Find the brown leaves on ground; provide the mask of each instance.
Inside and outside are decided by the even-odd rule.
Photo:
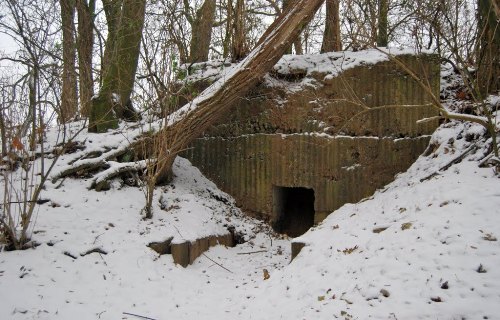
[[[346,248],[343,250],[342,251],[338,250],[336,251],[341,252],[345,254],[350,254],[354,252],[354,251],[358,249],[358,246],[357,245],[351,248]]]
[[[264,280],[268,280],[270,278],[270,274],[267,269],[263,269],[263,276]]]

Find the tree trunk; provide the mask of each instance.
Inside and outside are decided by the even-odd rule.
[[[229,56],[232,49],[232,44],[231,46],[232,41],[233,17],[233,11],[232,0],[227,0],[227,5],[226,12],[227,10],[226,21],[226,27],[224,39],[223,44],[223,58],[225,59]]]
[[[292,54],[292,45],[295,49],[295,54],[299,55],[303,54],[302,41],[300,34],[299,34],[288,47],[285,53],[288,54]],[[286,10],[290,8],[299,0],[283,0],[283,5],[282,10],[283,12],[288,11]]]
[[[326,13],[325,28],[322,45],[321,53],[327,52],[342,51],[341,42],[340,17],[339,0],[326,0]]]
[[[190,45],[190,57],[189,62],[193,63],[198,62],[207,61],[208,59],[212,33],[212,29],[215,17],[216,0],[205,0],[203,4],[199,10],[197,10],[196,15],[192,22],[192,37]]]
[[[166,150],[158,158],[157,168],[158,172],[156,182],[166,182],[171,176],[171,166],[177,154],[183,150],[195,139],[220,118],[227,113],[236,101],[254,87],[265,73],[269,71],[282,56],[290,45],[298,36],[305,25],[310,22],[314,14],[322,4],[324,0],[298,0],[289,7],[267,30],[247,57],[227,72],[223,77],[201,93],[198,97],[171,115],[163,131],[156,135],[156,139],[168,138],[167,142],[163,141]]]
[[[133,109],[131,103],[130,99],[133,88],[140,50],[140,45],[144,20],[146,0],[123,0],[120,18],[113,45],[107,61],[103,61],[108,64],[103,75],[102,84],[98,97],[93,100],[89,126],[89,132],[104,132],[109,129],[117,128],[118,124],[118,119],[137,120],[138,116]],[[106,48],[107,52],[111,48]]]
[[[379,0],[378,8],[378,12],[377,39],[377,46],[380,47],[387,47],[388,43],[388,0]]]
[[[31,122],[31,133],[30,146],[30,150],[35,150],[36,145],[37,141],[37,122],[39,114],[37,113],[38,91],[39,71],[39,67],[36,63],[30,71],[29,70],[30,75],[29,84],[29,107],[28,118]]]
[[[94,94],[93,85],[92,65],[93,37],[93,18],[95,11],[95,0],[83,0],[77,0],[78,24],[78,37],[77,46],[79,66],[80,101],[80,114],[86,117],[90,115],[91,101]]]
[[[479,32],[478,68],[478,85],[480,92],[484,95],[496,92],[500,90],[500,4],[500,0],[478,0],[479,16],[478,26]]]
[[[234,13],[235,14],[234,19],[234,31],[233,35],[232,56],[232,61],[238,61],[245,57],[248,52],[246,46],[245,23],[245,4],[244,0],[237,0],[236,5],[236,9]]]
[[[108,32],[105,44],[105,50],[102,58],[101,65],[101,73],[100,84],[102,85],[103,80],[108,69],[112,64],[112,58],[115,51],[116,42],[117,34],[119,28],[122,9],[123,0],[102,0],[107,24],[107,28]]]
[[[74,19],[75,13],[75,4],[74,0],[60,0],[61,15],[63,39],[63,66],[62,89],[60,117],[59,119],[61,123],[66,123],[75,116],[78,110],[77,95],[77,75],[75,67],[76,60],[75,39],[74,35],[75,33]]]
[[[0,129],[1,149],[1,157],[4,158],[7,154],[7,137],[5,124],[5,120],[4,107],[0,108]],[[5,101],[4,99],[1,100]]]

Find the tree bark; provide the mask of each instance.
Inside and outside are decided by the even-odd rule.
[[[205,0],[202,6],[197,10],[196,15],[192,21],[192,37],[190,45],[190,57],[189,62],[193,63],[198,62],[207,61],[209,53],[213,26],[215,17],[216,1],[214,0]]]
[[[231,69],[227,71],[226,75],[206,89],[195,99],[174,113],[169,117],[165,128],[154,137],[162,140],[164,151],[158,156],[157,171],[157,182],[167,182],[171,176],[171,166],[177,154],[183,150],[195,139],[220,118],[229,111],[236,101],[254,87],[265,73],[269,71],[282,56],[290,45],[299,35],[303,27],[309,23],[315,13],[322,4],[324,0],[298,0],[289,7],[267,30],[247,57]]]
[[[377,33],[377,46],[380,47],[387,47],[388,43],[388,0],[379,0],[378,6]]]
[[[233,19],[234,21],[233,14],[234,16],[233,9],[232,0],[227,0],[226,15],[226,27],[224,39],[223,44],[223,58],[226,59],[230,54],[232,49]]]
[[[232,52],[232,58],[233,62],[238,61],[245,57],[248,52],[246,45],[245,24],[245,4],[244,0],[237,0],[236,5],[236,9],[234,13],[235,14],[234,19],[234,26]]]
[[[293,41],[289,46],[287,49],[286,54],[292,54],[292,45],[295,50],[295,54],[299,55],[303,54],[302,41],[300,34],[293,40]],[[288,9],[295,5],[298,0],[283,0],[283,5],[282,10],[284,13]]]
[[[106,19],[107,27],[108,32],[105,44],[105,50],[102,58],[101,65],[101,80],[100,78],[101,85],[106,73],[108,69],[112,64],[112,57],[115,50],[118,29],[119,29],[121,13],[122,8],[123,0],[102,0]]]
[[[108,60],[103,62],[108,63],[103,76],[101,88],[98,97],[93,100],[89,126],[89,132],[101,132],[118,127],[118,119],[135,120],[139,119],[137,113],[133,110],[130,99],[133,88],[140,50],[140,45],[144,20],[146,0],[123,0],[120,18],[112,44],[112,50],[109,55]],[[106,48],[107,52],[111,48]]]
[[[63,67],[62,86],[61,107],[59,119],[61,123],[66,123],[75,116],[78,110],[77,85],[77,75],[75,67],[76,60],[75,39],[75,27],[74,23],[75,9],[75,4],[74,0],[60,0],[63,40]]]
[[[94,94],[92,68],[92,55],[94,38],[93,37],[93,19],[95,11],[95,0],[77,0],[78,26],[78,37],[77,46],[79,67],[80,101],[80,114],[86,117],[90,115],[91,101]]]
[[[5,124],[5,120],[4,107],[0,108],[0,129],[1,149],[1,157],[4,158],[7,154],[7,137]]]
[[[479,91],[484,95],[496,92],[500,90],[500,4],[500,0],[478,0],[479,18],[478,24],[479,34],[478,67],[478,81]]]
[[[341,40],[340,19],[339,0],[326,0],[326,11],[325,28],[322,45],[321,53],[327,52],[342,51]]]

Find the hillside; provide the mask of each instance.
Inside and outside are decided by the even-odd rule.
[[[141,220],[140,212],[144,204],[144,195],[141,189],[115,181],[109,191],[97,192],[88,190],[92,180],[84,177],[48,183],[40,198],[50,200],[38,206],[32,239],[40,245],[33,249],[0,252],[0,319],[333,319],[498,319],[498,302],[500,298],[500,194],[497,167],[479,167],[489,143],[481,126],[448,121],[432,136],[430,149],[414,163],[408,171],[397,176],[395,181],[359,203],[346,205],[330,215],[325,221],[294,241],[307,245],[291,263],[291,239],[274,234],[264,223],[245,217],[234,204],[230,196],[219,190],[185,159],[179,158],[175,162],[173,183],[156,189],[153,220]],[[212,248],[186,269],[174,264],[171,255],[159,255],[146,245],[173,237],[174,242],[225,232],[229,226],[233,226],[244,242],[233,248],[218,246]],[[78,141],[93,141],[95,149],[126,139],[123,135],[88,135],[82,133]],[[54,172],[67,168],[72,156],[60,160]],[[54,129],[48,135],[49,144],[54,144],[58,132]],[[21,177],[12,180],[15,185],[21,183]],[[467,152],[461,161],[452,161]]]

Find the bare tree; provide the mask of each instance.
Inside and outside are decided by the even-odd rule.
[[[80,109],[80,113],[84,116],[88,116],[90,112],[92,98],[94,94],[94,81],[92,71],[92,58],[94,39],[94,25],[93,21],[95,12],[95,0],[76,0],[76,5],[78,16],[78,30],[77,49],[78,53],[79,75]]]
[[[191,26],[192,30],[190,46],[190,51],[189,62],[192,63],[204,61],[208,60],[210,46],[212,35],[212,28],[214,23],[216,4],[216,0],[205,0],[200,8],[195,13],[191,13],[192,8],[188,0],[184,0],[184,13]]]
[[[382,47],[386,47],[388,44],[388,13],[389,7],[388,0],[378,0],[378,8],[377,41],[377,46]]]
[[[123,0],[121,8],[115,1],[110,1],[108,9],[108,39],[104,61],[102,85],[98,97],[93,100],[89,126],[89,132],[104,132],[111,128],[118,128],[118,119],[137,120],[138,116],[132,106],[131,98],[139,56],[142,31],[144,21],[146,0]],[[120,19],[115,19],[117,14]]]
[[[478,0],[478,6],[479,16],[478,21],[479,39],[478,54],[477,58],[479,67],[478,74],[478,83],[480,91],[484,94],[492,92],[496,92],[500,90],[500,4],[500,0]]]
[[[234,11],[233,41],[232,50],[232,61],[238,61],[245,57],[248,52],[246,41],[246,36],[245,19],[246,15],[245,2],[244,0],[236,0],[236,8]],[[231,8],[227,10],[232,10]]]
[[[41,3],[34,0],[25,0],[19,1],[9,0],[1,3],[2,11],[7,13],[0,21],[0,31],[13,39],[20,48],[14,53],[1,57],[2,60],[7,60],[19,67],[17,72],[9,75],[14,79],[20,76],[18,80],[13,80],[13,83],[24,83],[25,93],[28,97],[26,105],[22,105],[25,117],[19,121],[23,123],[16,123],[19,127],[19,135],[23,137],[30,133],[30,149],[34,148],[37,140],[41,138],[39,131],[45,127],[45,121],[47,117],[51,117],[52,112],[57,112],[61,117],[59,83],[59,72],[60,61],[57,44],[58,34],[54,32],[58,27],[57,19],[59,18],[57,7],[57,2]]]
[[[321,50],[322,53],[326,52],[339,51],[342,49],[341,40],[340,17],[340,7],[339,9],[340,1],[338,0],[326,0],[326,7],[325,28]]]
[[[300,34],[293,42],[293,47],[295,50],[295,54],[299,55],[303,54],[302,40],[301,39]],[[296,0],[283,0],[282,5],[283,11],[285,11],[292,6],[298,1]],[[291,44],[287,51],[288,55],[292,53],[292,46]]]
[[[75,15],[75,7],[76,5],[74,0],[59,0],[61,14],[63,43],[63,63],[62,86],[62,90],[60,120],[61,123],[65,123],[74,118],[78,110],[77,75],[75,67],[76,59],[75,27],[74,23]]]

